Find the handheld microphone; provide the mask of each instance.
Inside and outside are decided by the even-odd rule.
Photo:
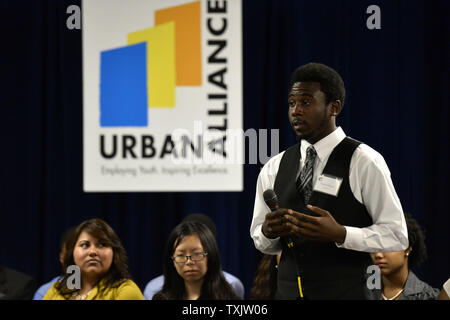
[[[265,202],[271,210],[272,211],[276,211],[278,208],[279,210],[279,204],[277,196],[273,190],[272,189],[268,189],[264,191],[263,196]]]
[[[264,191],[263,196],[265,202],[272,212],[278,210],[279,208],[279,203],[278,198],[275,192],[272,189],[268,189]],[[290,248],[294,248],[294,242],[292,238],[288,237],[286,237],[287,242],[287,246]]]
[[[285,238],[288,248],[290,248],[294,257],[297,271],[297,282],[299,293],[299,297],[302,301],[304,299],[302,286],[301,281],[301,274],[299,264],[299,259],[297,255],[296,251],[294,247],[295,242],[294,241],[291,237],[285,237]],[[277,196],[273,189],[268,189],[264,191],[263,196],[265,202],[272,212],[278,210],[279,208],[279,201]]]

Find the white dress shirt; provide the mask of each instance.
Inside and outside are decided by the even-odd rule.
[[[351,190],[354,196],[360,203],[364,204],[374,223],[370,226],[361,228],[346,226],[346,237],[344,242],[337,247],[367,252],[384,252],[405,250],[408,246],[407,228],[401,204],[393,185],[388,167],[382,155],[365,144],[360,144],[351,157],[349,182]],[[280,162],[285,151],[268,160],[258,176],[252,224],[250,230],[251,236],[257,249],[266,254],[277,254],[281,252],[280,238],[270,239],[264,236],[261,229],[266,215],[271,209],[264,203],[263,192],[268,189],[273,189]],[[330,155],[333,150],[346,136],[343,130],[339,126],[335,131],[314,144],[317,155],[314,165],[313,183],[321,175]],[[302,139],[301,148],[301,161],[298,176],[303,165],[307,148],[311,145],[306,141]]]

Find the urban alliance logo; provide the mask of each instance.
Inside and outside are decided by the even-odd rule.
[[[129,33],[127,37],[127,45],[114,49],[102,51],[100,55],[100,127],[148,127],[148,108],[174,108],[176,104],[176,86],[201,86],[202,82],[201,47],[201,29],[200,20],[201,5],[200,1],[194,2],[155,11],[154,19],[155,23],[153,27]]]

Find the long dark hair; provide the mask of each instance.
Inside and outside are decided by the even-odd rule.
[[[100,288],[95,298],[99,295],[103,295],[106,290],[110,288],[116,288],[129,279],[131,279],[128,269],[128,256],[119,238],[113,229],[104,221],[100,219],[90,219],[77,226],[66,243],[67,249],[63,259],[63,279],[55,285],[60,294],[67,298],[69,298],[73,292],[77,291],[77,289],[69,289],[67,286],[67,280],[71,275],[66,273],[67,268],[71,265],[75,265],[73,254],[74,249],[79,236],[83,231],[100,240],[113,249],[113,260],[110,268],[102,278],[104,286]]]
[[[173,263],[172,258],[177,245],[181,242],[183,238],[189,235],[197,235],[202,243],[203,248],[207,254],[207,271],[205,275],[199,299],[212,300],[237,300],[239,298],[225,279],[222,272],[221,265],[220,256],[216,240],[210,229],[202,223],[195,221],[184,221],[175,227],[171,233],[166,244],[163,259],[163,265],[164,283],[162,289],[152,298],[155,300],[183,300],[185,297],[185,290],[184,279],[178,274]]]
[[[262,258],[258,266],[254,280],[253,286],[251,290],[251,299],[256,300],[270,300],[274,299],[275,294],[277,287],[277,256],[265,254]]]

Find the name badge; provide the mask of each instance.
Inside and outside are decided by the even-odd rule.
[[[316,191],[335,196],[337,196],[343,179],[341,178],[325,174],[321,174],[317,179],[314,186],[313,190]]]

